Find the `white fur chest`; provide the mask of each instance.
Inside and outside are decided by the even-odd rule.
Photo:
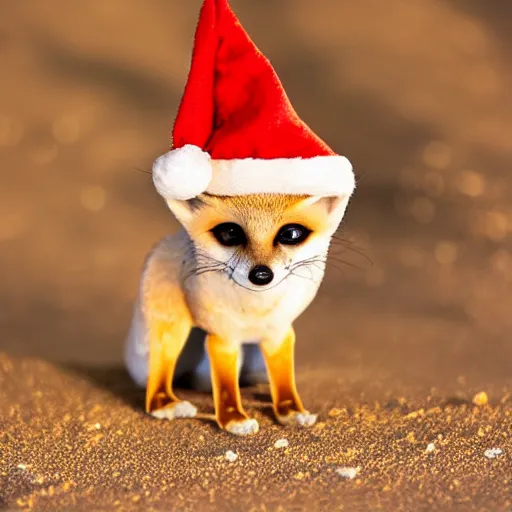
[[[274,287],[260,292],[245,289],[229,279],[227,273],[210,273],[193,277],[187,281],[185,289],[188,304],[196,325],[227,340],[243,343],[258,342],[263,339],[277,339],[284,337],[293,321],[304,311],[316,295],[319,284],[291,275]]]

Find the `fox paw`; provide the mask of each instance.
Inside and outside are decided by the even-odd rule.
[[[197,409],[194,405],[187,401],[177,401],[155,410],[150,413],[153,417],[160,419],[173,420],[179,418],[191,418],[195,417],[197,413]]]
[[[317,414],[312,414],[307,411],[300,412],[298,411],[291,411],[286,415],[278,415],[277,420],[283,425],[297,425],[303,427],[309,427],[315,424],[317,419]]]
[[[225,425],[224,429],[228,432],[234,435],[241,436],[256,434],[259,430],[259,426],[258,422],[254,419],[245,419],[241,420],[232,420]]]

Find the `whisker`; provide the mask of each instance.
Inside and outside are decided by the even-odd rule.
[[[294,271],[290,271],[289,274],[289,275],[293,275],[293,276],[305,279],[314,283],[317,283],[321,280],[317,279],[314,279],[312,276],[310,277],[295,273]]]
[[[327,257],[327,255],[316,255],[311,257],[303,259],[296,263],[296,264],[300,264],[307,263],[313,261],[326,261]]]
[[[147,175],[152,176],[152,171],[150,171],[143,169],[135,167],[131,169],[142,173]]]
[[[195,253],[194,255],[197,262],[205,263],[209,263],[221,265],[226,265],[230,262],[224,262],[216,259],[212,257],[206,253],[196,248],[195,249]]]
[[[332,264],[328,267],[334,269],[342,274],[345,279],[347,278],[347,276],[344,268],[341,266],[333,264]],[[337,261],[336,263],[338,263]]]
[[[211,268],[209,269],[203,269],[199,271],[194,273],[195,276],[199,276],[208,273],[213,272],[217,272],[225,270],[225,268]]]
[[[349,261],[340,258],[335,256],[336,255],[332,255],[328,258],[331,262],[335,262],[358,270],[365,270],[365,268]]]
[[[362,252],[358,250],[350,248],[346,248],[344,247],[345,250],[337,251],[330,250],[329,257],[336,256],[338,256],[342,254],[348,254],[352,253],[363,258],[365,260],[365,264],[371,266],[373,266],[374,262],[373,261],[369,256]]]
[[[226,270],[227,266],[223,263],[214,263],[216,264],[204,265],[196,266],[190,269],[190,270],[184,277],[184,281],[188,280],[191,276],[199,276],[206,273],[211,272],[220,272]]]
[[[366,261],[372,265],[374,264],[372,259],[365,253],[363,248],[357,246],[355,242],[351,240],[345,239],[338,235],[333,235],[332,238],[333,242],[333,246],[336,248],[342,247],[348,251],[352,251],[359,256],[363,257]]]
[[[326,255],[316,255],[300,261],[293,264],[288,265],[287,269],[288,271],[288,276],[292,275],[293,276],[302,278],[310,281],[317,284],[321,281],[321,278],[314,278],[313,266],[319,271],[322,272],[322,277],[325,269],[326,263]],[[301,268],[305,268],[310,272],[310,277],[306,276],[301,273],[296,272]]]

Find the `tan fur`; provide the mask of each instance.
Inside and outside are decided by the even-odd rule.
[[[258,264],[272,266],[273,261],[283,256],[272,244],[278,228],[287,223],[286,218],[290,216],[290,212],[306,197],[279,195],[275,196],[267,195],[251,195],[220,198],[213,196],[203,196],[204,207],[218,211],[220,216],[218,220],[225,218],[222,222],[231,221],[241,225],[250,236],[247,251],[250,258]],[[210,229],[219,223],[214,216],[206,226]]]
[[[181,271],[181,266],[175,255],[181,253],[179,246],[172,249],[163,245],[160,251],[155,251],[148,259],[142,281],[141,292],[142,307],[150,345],[149,350],[149,372],[146,395],[146,412],[152,411],[170,407],[177,401],[172,388],[172,380],[175,367],[178,357],[188,337],[193,324],[183,291],[177,279]]]
[[[168,201],[169,206],[184,227],[184,231],[163,240],[149,256],[142,277],[139,301],[149,353],[146,410],[159,417],[176,418],[181,403],[173,393],[172,382],[175,364],[191,328],[197,326],[208,332],[207,347],[210,358],[217,421],[220,427],[239,435],[257,432],[257,422],[249,419],[241,404],[237,376],[241,345],[245,343],[261,343],[270,379],[273,403],[277,419],[282,423],[312,424],[316,417],[305,411],[295,387],[293,363],[293,350],[295,339],[292,323],[312,301],[323,277],[324,265],[322,260],[293,272],[295,264],[313,257],[325,257],[332,235],[342,218],[346,203],[344,198],[312,198],[307,196],[261,195],[234,197],[201,196],[188,202]],[[243,228],[248,240],[247,247],[226,248],[220,245],[211,232],[216,225],[232,221]],[[296,246],[274,245],[275,236],[282,226],[289,223],[302,224],[313,232],[303,244]],[[255,265],[268,265],[275,273],[274,281],[267,286],[257,287],[248,282],[247,275]],[[198,272],[205,260],[227,262],[234,267],[224,271]],[[189,404],[187,411],[196,410]]]
[[[275,343],[275,340],[263,340],[261,346],[265,359],[270,379],[270,386],[274,410],[277,420],[284,424],[288,423],[295,413],[303,414],[307,414],[304,408],[296,388],[294,370],[294,356],[295,332],[291,327],[286,337],[280,343]]]

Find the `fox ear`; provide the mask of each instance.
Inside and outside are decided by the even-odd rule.
[[[190,223],[194,217],[197,211],[202,203],[199,198],[195,198],[188,200],[166,199],[166,202],[169,208],[178,221],[186,228]]]
[[[334,230],[336,230],[341,222],[344,216],[350,197],[351,196],[345,195],[344,196],[326,197],[322,198],[322,201],[327,209],[329,217],[329,222]]]
[[[301,205],[306,206],[318,206],[324,208],[327,212],[329,220],[329,224],[332,228],[337,229],[345,213],[350,198],[347,194],[342,196],[333,196],[327,197],[315,196],[309,197],[302,202]]]

